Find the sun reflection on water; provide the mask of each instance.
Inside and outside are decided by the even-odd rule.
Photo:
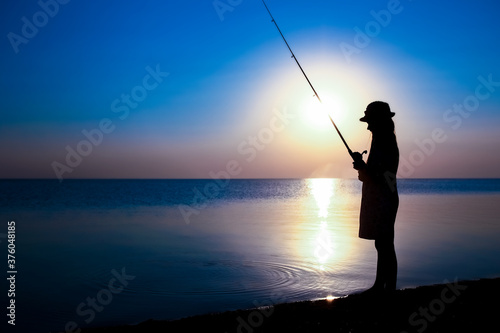
[[[316,244],[314,251],[314,255],[319,263],[319,269],[323,271],[325,269],[324,265],[333,254],[333,250],[332,245],[331,236],[327,228],[327,222],[321,220],[320,225],[320,229],[317,236],[315,240]]]
[[[314,290],[318,297],[323,299],[331,295],[337,296],[349,289],[350,278],[348,276],[356,263],[359,247],[355,241],[357,234],[360,196],[349,187],[349,182],[342,179],[306,179],[305,183],[307,190],[306,195],[301,198],[298,206],[288,208],[294,211],[299,223],[291,225],[287,237],[292,241],[294,258],[303,268],[311,273],[314,278],[303,287]]]
[[[332,196],[334,189],[334,179],[309,179],[308,184],[311,191],[318,206],[319,211],[318,212],[318,217],[324,218],[328,218],[328,209],[330,204],[330,200]]]
[[[309,179],[308,185],[315,200],[318,208],[318,215],[319,220],[317,224],[317,231],[315,239],[315,244],[313,253],[319,268],[323,272],[325,269],[325,265],[333,255],[333,248],[332,237],[328,223],[329,208],[330,206],[332,196],[334,192],[334,186],[335,184],[333,179]]]

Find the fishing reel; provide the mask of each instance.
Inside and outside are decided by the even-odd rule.
[[[353,159],[353,165],[354,169],[358,170],[358,171],[363,169],[366,167],[366,163],[363,160],[363,154],[367,153],[367,151],[366,150],[361,153],[357,152],[350,153],[350,154]]]
[[[367,152],[367,150],[365,150],[361,153],[357,152],[354,152],[350,154],[352,158],[355,163],[364,162],[363,159],[363,154],[366,154]]]

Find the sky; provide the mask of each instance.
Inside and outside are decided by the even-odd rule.
[[[498,17],[499,1],[339,1],[323,0],[299,1],[267,0],[267,4],[295,54],[324,103],[320,106],[260,0],[106,1],[46,0],[2,1],[0,13],[1,94],[0,151],[2,155],[0,178],[135,178],[258,178],[357,177],[345,148],[328,119],[327,113],[332,116],[353,151],[369,149],[371,136],[364,123],[358,122],[368,103],[377,100],[387,101],[395,113],[396,133],[400,150],[399,178],[425,178],[500,177],[500,130],[500,50]]]

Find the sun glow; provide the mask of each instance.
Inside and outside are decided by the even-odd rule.
[[[331,121],[329,115],[337,125],[343,121],[346,108],[345,104],[339,97],[329,95],[322,97],[322,103],[316,97],[312,97],[303,102],[301,109],[304,119],[308,124],[317,129],[323,129],[332,127]]]
[[[272,109],[285,110],[290,116],[290,120],[276,138],[272,148],[266,149],[266,153],[277,147],[274,154],[269,153],[269,159],[273,158],[274,166],[282,165],[282,157],[292,158],[295,162],[286,167],[286,171],[296,170],[304,177],[335,177],[346,178],[355,177],[350,158],[345,148],[328,116],[331,116],[343,137],[353,151],[364,151],[369,143],[369,133],[366,129],[366,125],[359,120],[369,102],[376,100],[392,100],[390,90],[378,68],[371,63],[360,63],[355,66],[345,66],[345,59],[339,59],[335,56],[338,52],[331,53],[321,49],[311,49],[300,57],[308,76],[323,103],[320,103],[306,80],[294,64],[278,60],[269,72],[260,78],[256,86],[256,92],[245,106],[248,112],[245,116],[255,129],[268,123]],[[241,119],[242,129],[234,133],[246,132],[250,124]]]
[[[325,301],[331,302],[337,298],[338,297],[331,296],[333,295],[328,295],[325,299],[327,300]]]

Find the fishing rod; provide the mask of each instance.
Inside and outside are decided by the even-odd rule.
[[[264,0],[262,1],[273,22],[285,43],[289,50],[293,58],[297,64],[313,91],[315,96],[322,105],[322,101],[319,95],[316,91],[314,87],[303,69],[284,36],[276,21],[270,11],[267,5]],[[362,154],[367,152],[365,151],[361,154],[352,152],[352,151],[348,145],[330,114],[327,112],[329,118],[334,127],[348,151],[349,154],[353,159],[355,161],[362,159]]]

